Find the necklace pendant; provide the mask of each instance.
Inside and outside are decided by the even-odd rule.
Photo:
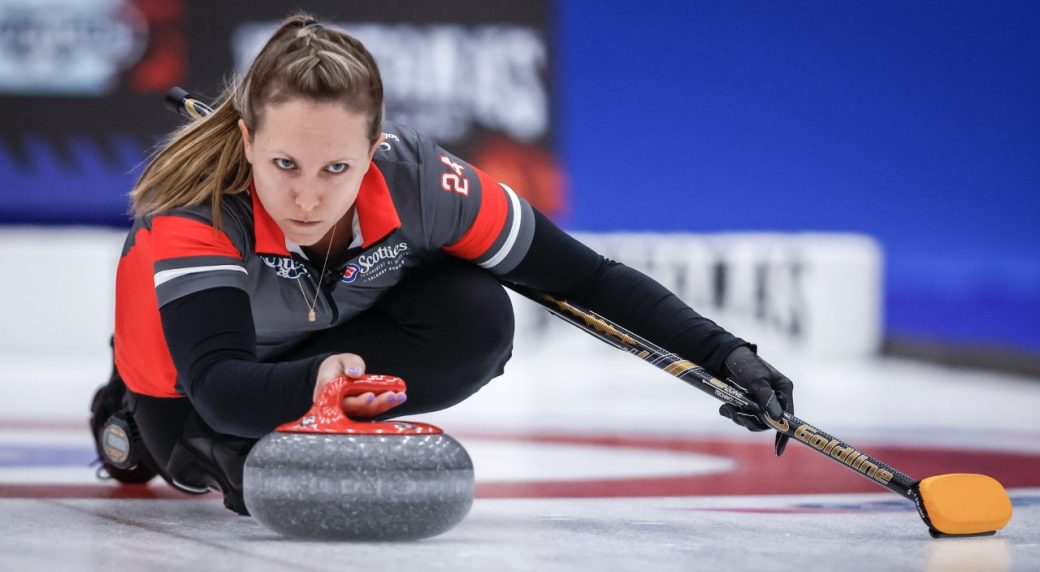
[[[308,318],[309,322],[315,322],[316,320],[316,314],[314,309],[310,309],[308,314]]]

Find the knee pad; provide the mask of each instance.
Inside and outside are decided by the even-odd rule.
[[[123,396],[117,391],[113,391],[113,383],[99,389],[92,403],[91,427],[101,467],[111,477],[122,483],[133,484],[145,483],[153,478],[157,474],[150,456],[142,441],[130,411],[123,406]]]

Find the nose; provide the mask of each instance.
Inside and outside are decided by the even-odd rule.
[[[320,203],[321,197],[318,185],[312,182],[304,182],[302,181],[293,186],[293,196],[295,204],[304,212],[309,212],[315,209]]]

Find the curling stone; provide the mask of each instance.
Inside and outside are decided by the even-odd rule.
[[[327,384],[311,410],[298,421],[282,425],[255,444],[245,462],[243,486],[245,503],[252,516],[263,525],[283,535],[304,539],[341,540],[403,540],[423,538],[443,533],[461,521],[471,509],[474,493],[474,474],[471,460],[464,447],[437,427],[423,423],[396,421],[380,422],[351,420],[342,411],[343,398],[368,392],[405,391],[405,384],[399,377],[368,375],[355,379],[340,377]]]

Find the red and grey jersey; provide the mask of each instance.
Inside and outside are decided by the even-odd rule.
[[[226,196],[222,206],[223,224],[219,231],[212,226],[209,203],[137,219],[128,236],[117,271],[115,351],[116,366],[132,392],[161,397],[180,397],[176,371],[165,342],[158,308],[174,300],[210,288],[233,287],[249,294],[257,338],[257,357],[262,360],[281,352],[315,331],[340,325],[363,312],[421,262],[446,253],[475,263],[497,275],[506,275],[520,263],[531,245],[535,220],[531,206],[506,186],[409,129],[386,122],[386,138],[364,178],[355,205],[354,240],[338,265],[318,276],[321,267],[311,263],[299,247],[289,242],[253,192]],[[308,321],[309,303],[315,303],[316,322]]]

